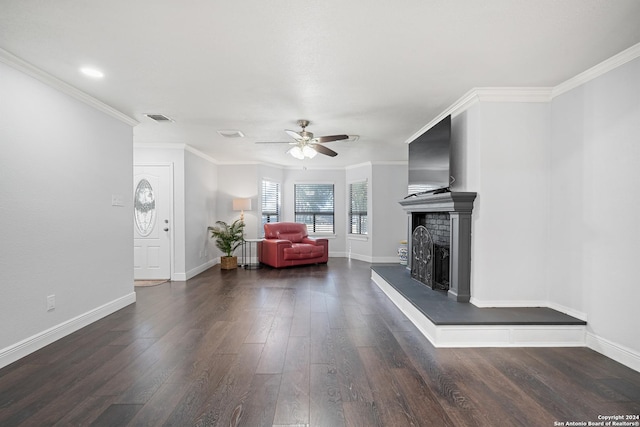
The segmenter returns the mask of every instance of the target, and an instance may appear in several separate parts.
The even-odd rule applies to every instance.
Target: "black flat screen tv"
[[[408,166],[408,196],[448,191],[450,184],[450,151],[451,129],[451,116],[449,115],[409,143]]]

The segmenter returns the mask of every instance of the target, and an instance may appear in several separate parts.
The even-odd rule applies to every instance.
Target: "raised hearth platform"
[[[537,307],[493,308],[480,308],[468,303],[461,303],[447,297],[446,293],[434,290],[411,278],[407,267],[400,265],[378,265],[372,267],[372,279],[435,347],[504,347],[551,346],[555,347],[574,346],[586,346],[586,322],[549,308]]]

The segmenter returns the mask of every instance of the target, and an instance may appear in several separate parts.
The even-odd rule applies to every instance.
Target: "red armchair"
[[[328,239],[313,239],[308,237],[306,224],[286,222],[278,222],[264,224],[265,237],[262,242],[259,257],[260,262],[276,268],[308,264],[327,263],[328,259]]]

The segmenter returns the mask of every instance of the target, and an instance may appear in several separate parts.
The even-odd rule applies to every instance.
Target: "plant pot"
[[[407,242],[405,241],[400,241],[400,244],[397,250],[397,252],[400,262],[401,265],[407,265],[408,263],[408,251]]]
[[[219,259],[221,259],[221,269],[226,270],[236,269],[238,266],[237,260],[237,256],[233,256],[229,257],[225,256],[223,256]]]

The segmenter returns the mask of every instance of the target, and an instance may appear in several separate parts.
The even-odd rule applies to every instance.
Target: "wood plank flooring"
[[[370,263],[332,257],[327,265],[294,268],[222,271],[217,266],[188,281],[136,289],[138,302],[0,370],[0,426],[94,425],[99,426],[330,426],[552,426],[573,421],[597,422],[599,415],[640,415],[640,374],[586,348],[527,348],[435,349],[370,280]]]

